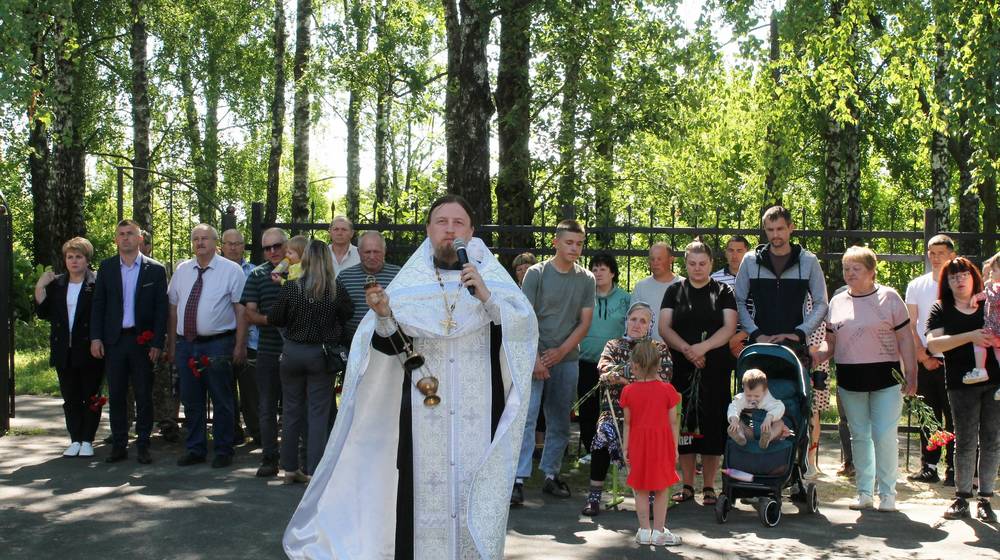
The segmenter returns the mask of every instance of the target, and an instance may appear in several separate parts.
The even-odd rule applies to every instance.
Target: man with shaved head
[[[631,296],[631,304],[642,302],[646,303],[655,309],[659,309],[666,291],[669,286],[677,282],[685,280],[683,276],[675,274],[672,269],[674,258],[671,247],[666,242],[656,242],[649,249],[648,263],[651,275],[636,284]],[[662,342],[658,327],[654,324],[651,332],[652,338]]]

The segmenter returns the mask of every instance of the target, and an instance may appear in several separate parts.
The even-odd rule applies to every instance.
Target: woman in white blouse
[[[96,276],[88,267],[94,251],[91,243],[86,238],[76,237],[66,242],[62,248],[66,273],[57,275],[50,271],[44,272],[35,285],[35,297],[37,317],[50,321],[50,365],[56,368],[71,443],[63,455],[69,457],[80,456],[93,457],[93,443],[100,419],[102,404],[100,390],[103,379],[103,361],[93,358],[90,352],[90,328],[91,306]]]

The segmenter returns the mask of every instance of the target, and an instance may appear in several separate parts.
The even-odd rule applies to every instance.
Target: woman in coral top
[[[631,369],[637,381],[624,388],[620,401],[625,416],[624,453],[630,470],[627,482],[634,490],[637,515],[640,527],[635,540],[638,544],[679,545],[682,539],[665,528],[668,488],[680,479],[676,471],[678,432],[677,406],[680,402],[680,395],[672,385],[659,379],[661,354],[656,345],[649,339],[636,344],[631,357]],[[653,527],[651,530],[648,511],[650,493],[654,494],[653,507]]]

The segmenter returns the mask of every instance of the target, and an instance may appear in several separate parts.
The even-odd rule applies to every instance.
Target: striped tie
[[[208,269],[197,267],[198,273],[198,277],[192,288],[185,306],[184,317],[184,336],[187,341],[193,342],[198,335],[197,326],[197,311],[203,284],[203,273]]]

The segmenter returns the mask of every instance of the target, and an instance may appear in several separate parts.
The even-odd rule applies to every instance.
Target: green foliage
[[[996,2],[711,0],[693,26],[682,21],[680,0],[547,0],[531,4],[531,191],[536,223],[554,222],[560,181],[568,175],[559,152],[568,137],[574,168],[574,200],[578,214],[592,223],[694,226],[749,226],[772,197],[795,209],[799,228],[820,229],[829,209],[827,120],[859,126],[857,196],[865,229],[920,229],[922,210],[931,205],[929,139],[934,130],[970,144],[969,183],[960,184],[957,165],[950,166],[952,213],[958,216],[959,187],[972,188],[985,201],[1000,158],[1000,112],[996,111],[1000,55]],[[199,221],[199,201],[218,210],[234,205],[246,235],[251,202],[264,200],[270,140],[270,108],[273,83],[273,2],[261,0],[175,1],[143,0],[148,33],[154,257],[171,264],[189,256],[189,229]],[[371,222],[378,207],[398,222],[419,222],[428,203],[444,189],[444,113],[446,45],[442,2],[427,0],[315,2],[313,51],[307,77],[315,94],[313,116],[320,129],[337,130],[346,116],[348,91],[361,96],[361,150],[373,152],[376,97],[386,94],[388,197],[375,201],[372,185],[361,185],[360,221]],[[72,3],[83,26],[66,52],[88,57],[79,77],[83,94],[78,111],[88,154],[84,213],[96,260],[115,254],[111,237],[117,217],[117,165],[129,165],[131,154],[131,70],[128,5],[84,1]],[[0,183],[15,216],[16,252],[27,263],[32,245],[32,201],[27,166],[27,115],[32,111],[51,126],[54,16],[70,4],[48,0],[11,0],[0,5],[0,76]],[[310,196],[317,220],[324,222],[343,182],[346,154],[325,152],[313,145]],[[292,160],[290,117],[285,120],[277,220],[289,216]],[[574,129],[564,131],[560,105],[567,94],[567,66],[579,63]],[[37,273],[18,261],[18,317],[30,318],[30,291]],[[886,262],[879,279],[899,288],[920,266]],[[209,98],[218,100],[218,151],[207,149]],[[191,69],[195,125],[190,128],[180,68]],[[921,248],[908,242],[880,241],[872,245],[880,252],[917,254]],[[591,244],[642,247],[652,239],[620,235]],[[124,216],[131,215],[131,171],[124,174]],[[722,25],[731,27],[737,50],[718,42]],[[766,27],[775,17],[778,44],[773,56]],[[32,46],[39,36],[45,64],[34,66]],[[198,190],[213,172],[218,186],[214,194]],[[633,258],[633,278],[645,271],[644,258]],[[288,72],[295,39],[291,32],[286,52]],[[286,31],[293,31],[294,9],[288,9]],[[191,146],[190,131],[200,134],[202,146]],[[206,162],[199,165],[193,148],[199,148]],[[491,57],[498,41],[489,37]]]

